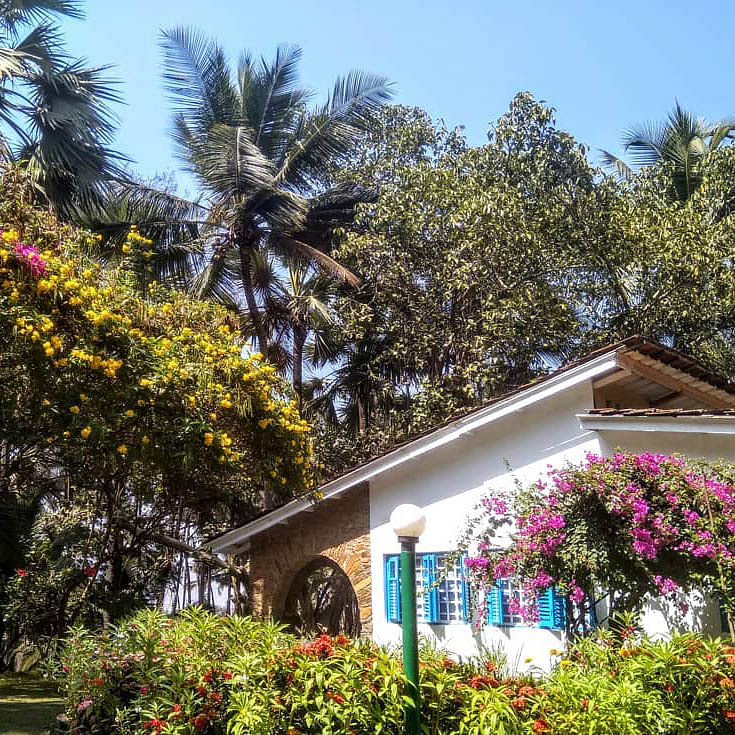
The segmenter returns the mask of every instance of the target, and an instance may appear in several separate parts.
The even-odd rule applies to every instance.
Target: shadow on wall
[[[668,637],[673,633],[679,631],[687,631],[716,636],[723,634],[722,618],[717,600],[697,590],[688,593],[680,593],[675,600],[660,598],[653,598],[647,601],[642,623],[645,631],[653,637]]]

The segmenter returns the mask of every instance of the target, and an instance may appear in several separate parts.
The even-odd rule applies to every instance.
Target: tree
[[[3,2],[0,6],[0,121],[5,127],[0,141],[5,158],[22,162],[41,196],[67,217],[74,217],[79,210],[99,205],[104,183],[121,173],[116,163],[122,158],[109,148],[116,124],[108,105],[119,100],[114,84],[105,76],[106,69],[86,67],[83,62],[70,59],[62,49],[60,31],[50,20],[55,14],[81,18],[80,3],[73,0],[33,0],[29,2]]]
[[[471,531],[478,554],[468,559],[468,565],[485,591],[501,578],[514,575],[525,588],[525,600],[516,603],[515,611],[532,620],[537,614],[537,596],[554,584],[567,598],[567,632],[573,636],[588,627],[590,607],[601,598],[607,598],[609,614],[640,610],[648,595],[676,598],[680,591],[698,588],[714,594],[721,601],[731,620],[735,619],[735,467],[723,462],[712,463],[650,453],[628,454],[619,452],[610,457],[589,455],[584,462],[554,470],[529,488],[521,490],[515,498],[498,495],[483,499],[479,533]]]
[[[28,505],[43,492],[46,512],[58,506],[60,514],[43,514],[28,543],[27,571],[48,594],[27,594],[24,607],[10,594],[17,625],[49,620],[40,611],[54,599],[53,623],[34,634],[52,635],[93,609],[113,618],[136,604],[152,602],[171,574],[173,557],[159,548],[181,550],[191,529],[199,542],[295,495],[308,494],[313,486],[309,431],[284,383],[257,353],[244,360],[232,317],[221,309],[154,284],[144,296],[137,292],[123,260],[145,258],[152,243],[133,229],[122,247],[123,262],[119,268],[104,270],[85,254],[92,236],[59,223],[48,211],[30,206],[28,179],[13,169],[0,179],[0,385],[0,490],[4,507]],[[247,574],[238,564],[209,558],[242,582]],[[156,556],[156,575],[148,562]]]
[[[623,134],[623,148],[630,155],[634,163],[641,166],[665,166],[668,170],[674,197],[680,201],[686,201],[701,187],[704,175],[703,164],[708,154],[731,141],[735,136],[735,120],[724,120],[713,123],[695,117],[681,106],[678,100],[664,123],[645,123],[632,128]],[[614,172],[629,181],[635,173],[624,161],[606,151],[602,151],[604,163]]]
[[[164,80],[175,109],[172,135],[181,159],[202,190],[198,217],[194,218],[196,236],[188,240],[198,253],[189,262],[195,273],[196,295],[247,309],[250,324],[262,353],[267,354],[270,346],[263,303],[259,303],[252,267],[257,257],[297,255],[354,284],[354,276],[330,256],[330,228],[349,219],[362,194],[353,187],[337,186],[324,190],[320,185],[325,168],[350,150],[375,111],[390,95],[384,78],[356,71],[337,81],[325,104],[310,110],[307,104],[312,93],[298,86],[297,69],[302,51],[296,47],[280,47],[272,61],[257,61],[246,52],[241,56],[235,75],[231,72],[222,48],[195,31],[178,28],[163,34]],[[183,224],[175,210],[168,219],[176,226]],[[161,222],[157,211],[154,225]],[[140,223],[143,232],[147,222]]]

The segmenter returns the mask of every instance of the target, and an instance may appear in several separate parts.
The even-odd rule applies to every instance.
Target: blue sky
[[[722,92],[730,89],[729,74],[735,59],[735,38],[730,5],[718,0],[706,4],[652,0],[605,2],[526,2],[406,0],[272,0],[263,3],[244,0],[129,0],[125,3],[87,0],[87,20],[64,22],[70,50],[96,64],[112,64],[127,104],[118,108],[121,120],[118,147],[136,161],[136,171],[147,177],[174,169],[175,163],[167,134],[169,111],[161,89],[158,29],[191,24],[216,37],[235,60],[242,49],[270,56],[278,42],[296,43],[303,47],[302,83],[323,94],[337,75],[355,67],[383,74],[395,82],[395,101],[422,107],[451,125],[464,124],[471,144],[483,143],[489,122],[500,116],[517,90],[528,90],[556,107],[558,124],[595,150],[603,146],[618,152],[621,131],[634,122],[662,118],[677,98],[690,110],[713,119],[735,114],[735,102]]]

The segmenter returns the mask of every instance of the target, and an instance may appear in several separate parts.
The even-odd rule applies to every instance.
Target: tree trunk
[[[251,274],[252,252],[252,245],[245,242],[239,242],[238,245],[240,260],[242,282],[248,309],[258,343],[258,349],[264,356],[267,355],[268,341],[267,337],[255,296],[255,292]]]
[[[293,329],[293,371],[292,384],[297,397],[299,409],[302,407],[303,389],[303,356],[304,346],[306,339],[306,331],[302,325],[295,325]]]

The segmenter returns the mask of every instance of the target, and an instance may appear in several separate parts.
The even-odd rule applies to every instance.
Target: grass
[[[61,709],[62,703],[53,682],[26,676],[5,675],[0,677],[0,735],[44,735]]]

